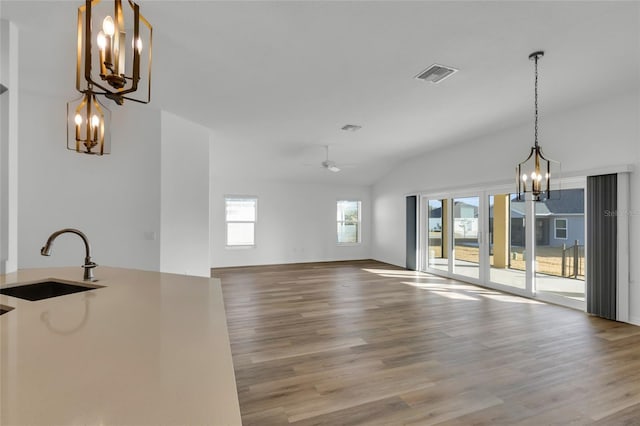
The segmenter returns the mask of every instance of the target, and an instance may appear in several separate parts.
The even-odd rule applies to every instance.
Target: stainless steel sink
[[[60,296],[102,288],[103,286],[65,282],[51,279],[25,284],[21,284],[10,287],[0,288],[0,294],[6,295],[31,301],[36,301]]]

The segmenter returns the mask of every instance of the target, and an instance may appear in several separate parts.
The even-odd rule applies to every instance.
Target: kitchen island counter
[[[15,308],[0,316],[0,425],[100,424],[141,425],[241,425],[240,414],[220,281],[214,279],[100,266],[95,271],[98,289],[33,302],[0,294],[0,305]],[[50,278],[82,283],[82,269],[75,267],[24,270],[0,276],[0,288]]]

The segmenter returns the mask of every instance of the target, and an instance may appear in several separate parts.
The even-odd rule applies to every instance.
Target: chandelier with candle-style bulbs
[[[518,200],[525,200],[525,193],[531,193],[533,201],[543,201],[551,197],[551,184],[552,176],[559,176],[560,168],[560,163],[545,156],[543,153],[538,141],[538,59],[544,55],[544,51],[537,51],[529,55],[529,59],[534,61],[535,65],[535,74],[534,97],[535,119],[534,145],[531,149],[529,156],[516,167],[517,190]]]
[[[78,8],[76,88],[82,94],[81,98],[67,104],[67,148],[81,153],[101,155],[110,153],[110,134],[109,130],[110,112],[97,98],[101,95],[112,100],[118,105],[122,105],[126,99],[144,104],[150,102],[152,46],[152,26],[141,14],[138,5],[130,0],[86,0],[85,5]]]
[[[110,139],[108,130],[110,126],[110,111],[99,102],[95,94],[91,91],[87,91],[78,99],[67,103],[67,127],[68,131],[67,140],[67,148],[81,153],[101,155],[108,154],[110,150]]]

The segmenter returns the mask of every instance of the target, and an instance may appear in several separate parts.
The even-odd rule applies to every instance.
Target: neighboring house
[[[540,245],[557,247],[563,245],[572,246],[577,239],[579,245],[584,245],[585,241],[584,189],[568,189],[561,191],[561,197],[536,203],[536,244]],[[524,202],[511,201],[511,246],[524,246],[524,210],[525,206]]]
[[[478,236],[478,206],[459,201],[454,203],[453,232],[455,238],[459,240],[462,239],[470,239],[475,240]],[[442,226],[442,208],[436,208],[431,210],[429,217],[429,231],[440,231]]]

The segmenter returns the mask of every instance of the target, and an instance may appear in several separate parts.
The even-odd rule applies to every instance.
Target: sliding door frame
[[[513,184],[504,185],[492,185],[481,188],[454,189],[446,191],[420,193],[419,198],[419,204],[418,244],[419,250],[418,269],[424,272],[459,280],[505,292],[543,301],[566,306],[580,310],[586,310],[586,302],[576,300],[545,292],[536,291],[536,279],[535,264],[536,260],[535,215],[535,204],[531,199],[530,194],[526,194],[525,217],[526,246],[525,289],[498,283],[490,280],[489,215],[489,196],[513,193]],[[455,273],[455,259],[453,231],[454,198],[479,197],[478,218],[479,272],[478,278],[468,276]],[[446,220],[447,233],[441,237],[447,241],[448,269],[444,270],[429,267],[428,251],[429,247],[428,200],[447,200],[449,207],[447,217],[442,216],[443,228]],[[560,187],[556,186],[552,190],[583,188],[586,194],[586,177],[564,178]],[[586,196],[585,197],[585,212],[584,231],[586,236]],[[589,261],[585,256],[585,262]]]
[[[490,250],[489,243],[489,232],[487,228],[487,235],[485,247],[486,253],[486,262],[483,264],[485,272],[483,286],[529,298],[534,298],[535,294],[533,290],[534,286],[534,278],[529,265],[533,261],[530,261],[531,256],[527,257],[525,270],[523,271],[525,275],[525,289],[522,288],[492,281],[490,277],[491,267],[489,263]],[[498,185],[492,186],[484,191],[483,196],[486,203],[486,209],[482,211],[484,214],[483,221],[488,228],[489,216],[489,197],[499,195],[512,194],[514,189],[514,185]],[[529,208],[533,209],[532,203],[526,200],[525,209],[525,249],[526,253],[531,253],[530,241],[534,240],[528,236],[529,230],[535,227],[529,222],[532,222]],[[530,199],[530,194],[526,194],[529,201]],[[510,234],[507,238],[511,239]]]
[[[561,187],[552,188],[552,190],[580,189],[584,189],[584,198],[583,202],[584,220],[583,230],[585,249],[585,269],[584,273],[585,293],[585,300],[581,301],[557,295],[552,293],[537,291],[535,284],[535,271],[532,275],[533,290],[534,298],[546,302],[565,306],[586,312],[586,284],[588,280],[586,266],[589,261],[586,248],[587,238],[587,220],[588,216],[587,199],[586,176],[582,176],[562,179]],[[532,240],[533,240],[533,258],[535,258],[535,231]]]

